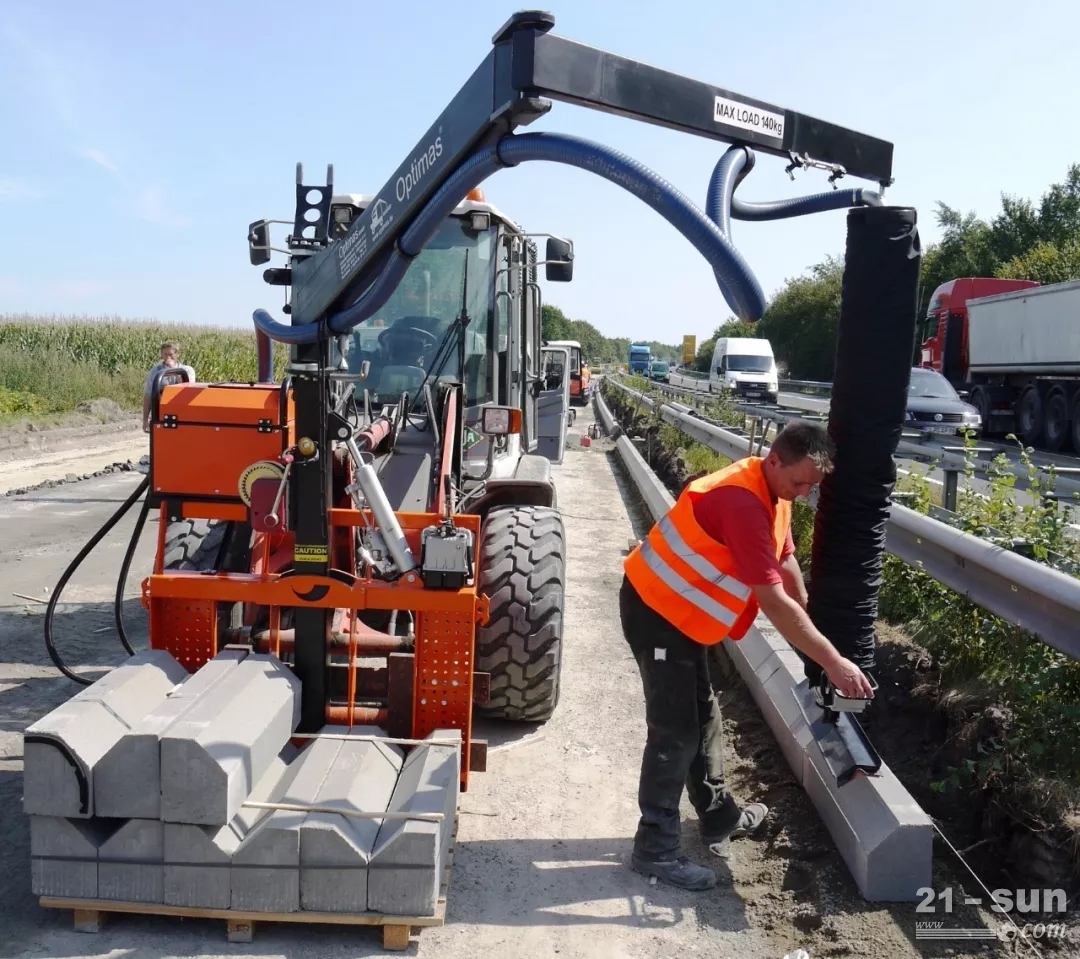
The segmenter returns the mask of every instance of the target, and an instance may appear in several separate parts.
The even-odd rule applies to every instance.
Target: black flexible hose
[[[144,501],[128,546],[117,582],[117,587],[114,602],[114,617],[118,635],[125,650],[130,656],[135,656],[135,651],[128,638],[123,620],[123,607],[124,593],[131,563],[141,535],[150,507],[150,501],[149,497]]]
[[[136,489],[110,518],[84,546],[75,557],[61,576],[52,592],[45,614],[44,627],[45,643],[46,649],[53,662],[63,675],[81,685],[90,686],[94,681],[76,674],[68,668],[56,650],[52,630],[52,624],[56,606],[62,592],[72,575],[86,557],[132,506],[149,486],[150,478],[146,476]],[[125,648],[129,648],[125,639]]]

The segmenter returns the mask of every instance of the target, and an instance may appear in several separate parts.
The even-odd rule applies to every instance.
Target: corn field
[[[255,331],[238,328],[174,326],[148,321],[126,321],[116,317],[86,318],[47,317],[0,314],[0,419],[70,412],[86,401],[111,398],[126,410],[139,410],[146,373],[158,361],[161,342],[172,340],[180,344],[181,362],[193,367],[202,382],[251,382],[257,377]],[[281,379],[287,359],[287,348],[280,346],[275,351],[275,378]]]

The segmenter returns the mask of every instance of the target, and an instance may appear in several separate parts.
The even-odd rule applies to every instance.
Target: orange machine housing
[[[239,494],[240,474],[259,460],[279,461],[283,452],[294,444],[294,408],[291,390],[281,384],[193,384],[165,385],[152,412],[151,447],[153,494],[168,506],[174,500],[183,511],[169,510],[169,520],[194,517],[241,520],[248,516]]]

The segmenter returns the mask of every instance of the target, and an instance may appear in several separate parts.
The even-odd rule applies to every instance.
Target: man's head
[[[774,441],[764,463],[764,475],[772,493],[777,499],[791,501],[800,496],[805,496],[832,470],[835,447],[828,435],[825,427],[820,424],[806,421],[792,421],[783,428]]]
[[[178,342],[172,341],[168,341],[161,344],[160,351],[161,362],[166,366],[170,368],[176,368],[179,364],[180,351]]]

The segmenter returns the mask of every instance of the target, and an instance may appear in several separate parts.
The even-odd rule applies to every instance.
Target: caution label
[[[784,116],[747,104],[716,95],[714,106],[714,118],[715,122],[766,136],[782,144],[784,131]]]
[[[294,559],[298,561],[315,562],[328,562],[328,547],[320,545],[296,545],[294,548]]]

